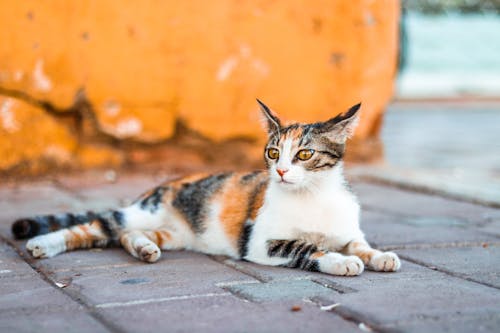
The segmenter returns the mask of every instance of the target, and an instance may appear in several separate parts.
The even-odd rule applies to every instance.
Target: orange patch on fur
[[[156,243],[160,248],[167,242],[171,240],[171,235],[168,231],[162,230],[157,230],[153,232],[156,239],[152,239],[152,241]]]
[[[367,243],[354,241],[350,243],[349,243],[344,252],[346,252],[349,254],[354,255],[360,258],[365,264],[369,263],[372,258],[377,252],[377,250],[372,249]]]
[[[310,259],[314,260],[319,258],[325,255],[325,253],[321,251],[316,251],[318,252],[314,252],[310,257]]]
[[[164,186],[169,186],[178,189],[183,185],[181,184],[191,183],[200,180],[209,176],[211,175],[207,173],[198,173],[196,174],[190,175],[188,176],[173,180],[169,182],[162,184]]]
[[[363,262],[363,263],[368,264],[376,252],[373,250],[369,251],[363,251],[354,253],[356,256],[360,258]]]
[[[249,188],[239,184],[240,177],[233,176],[224,183],[224,188],[220,196],[216,197],[215,200],[219,201],[222,205],[222,210],[220,214],[220,220],[229,239],[236,245],[246,219],[249,196]]]
[[[220,195],[213,199],[219,201],[222,207],[221,213],[219,217],[221,222],[228,237],[233,243],[236,246],[244,225],[247,219],[254,220],[259,210],[263,203],[265,190],[263,183],[267,178],[267,174],[264,171],[248,181],[241,181],[246,174],[242,173],[236,174],[226,180]]]
[[[79,225],[68,229],[64,236],[66,244],[67,249],[75,249],[79,248],[86,247],[87,243],[91,242],[91,235],[89,239],[88,227],[84,225]],[[79,230],[83,232],[83,234],[77,231],[75,230]]]

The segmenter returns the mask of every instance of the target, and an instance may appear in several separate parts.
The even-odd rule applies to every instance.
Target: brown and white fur
[[[359,224],[360,207],[355,197],[347,188],[342,172],[342,160],[346,140],[351,136],[358,121],[359,103],[348,111],[325,122],[283,125],[280,120],[266,105],[258,101],[266,120],[269,138],[264,153],[267,170],[248,173],[224,173],[213,175],[196,175],[162,184],[143,195],[128,207],[97,213],[47,215],[18,220],[11,227],[16,238],[35,237],[27,242],[27,248],[35,258],[51,257],[63,252],[80,248],[103,247],[119,243],[133,256],[147,262],[155,262],[160,258],[161,250],[187,249],[209,254],[224,255],[265,265],[292,267],[338,275],[359,275],[365,268],[377,271],[397,271],[401,262],[395,253],[374,250],[366,241]]]

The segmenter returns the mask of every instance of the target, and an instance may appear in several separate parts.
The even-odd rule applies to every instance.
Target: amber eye
[[[267,149],[267,156],[271,159],[273,160],[279,158],[279,150],[275,148],[271,148]]]
[[[312,149],[302,149],[304,150],[300,150],[296,155],[296,156],[298,159],[303,161],[308,160],[312,157],[315,151]]]

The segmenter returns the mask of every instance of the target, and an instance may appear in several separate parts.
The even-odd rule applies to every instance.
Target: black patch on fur
[[[247,210],[246,215],[246,220],[250,219],[252,211],[256,210],[255,204],[256,206],[256,201],[259,194],[263,191],[265,187],[267,187],[268,182],[267,178],[266,180],[261,182],[255,186],[249,197]]]
[[[290,131],[296,130],[301,127],[301,125],[297,123],[293,123],[295,124],[292,124],[284,128],[282,128],[282,134],[285,134]]]
[[[74,215],[70,213],[66,213],[62,214],[54,215],[51,214],[22,219],[15,221],[12,226],[12,232],[16,238],[20,239],[33,237],[37,235],[40,235],[66,228],[79,224],[83,224],[89,222],[89,217],[85,214]]]
[[[240,257],[240,258],[244,258],[247,255],[248,251],[248,243],[250,239],[254,224],[253,221],[247,221],[244,225],[242,231],[238,240],[238,246]]]
[[[327,151],[317,151],[317,153],[324,154],[328,156],[333,159],[340,159],[342,158],[342,154],[340,154],[335,150],[334,149],[334,153]]]
[[[310,170],[312,170],[319,171],[317,170],[328,168],[332,168],[338,164],[336,163],[323,163],[323,164],[315,166]]]
[[[148,196],[143,199],[140,203],[140,205],[141,209],[146,210],[147,210],[152,213],[156,212],[162,199],[166,189],[165,187],[160,186],[156,188],[155,188],[153,192]]]
[[[258,175],[262,173],[264,171],[258,170],[251,173],[244,175],[241,179],[241,183],[245,184],[246,183],[250,182],[255,179]]]
[[[21,239],[49,233],[58,230],[92,222],[92,221],[97,220],[102,224],[104,232],[109,235],[116,235],[114,224],[108,220],[113,219],[118,227],[123,225],[123,215],[120,211],[106,212],[101,214],[97,214],[91,211],[87,212],[78,214],[68,213],[53,215],[52,214],[40,216],[36,216],[32,218],[22,219],[15,221],[12,226],[12,232],[16,238]]]
[[[309,264],[303,269],[309,271],[314,272],[320,272],[319,264],[318,260],[310,260]]]
[[[109,238],[115,238],[113,237],[117,234],[112,226],[111,221],[101,216],[100,216],[95,219],[99,222],[103,231],[108,237]]]
[[[124,216],[122,212],[118,211],[113,211],[113,213],[112,214],[118,226],[123,227],[124,225]]]
[[[312,254],[318,251],[317,246],[311,243],[297,240],[272,240],[267,242],[268,250],[268,254],[271,258],[277,256],[285,258],[291,258],[290,262],[281,266],[283,267],[298,268],[309,271],[319,271],[319,265],[317,260],[310,258]]]
[[[199,234],[204,232],[205,228],[203,224],[206,214],[206,209],[205,204],[208,198],[217,192],[220,188],[224,180],[232,174],[228,173],[211,176],[191,183],[184,183],[181,189],[176,194],[175,198],[171,204],[182,213],[191,226],[194,232]]]
[[[30,238],[39,234],[39,226],[38,222],[34,219],[30,219],[26,218],[24,219],[20,219],[14,222],[12,226],[11,230],[13,234],[16,239],[21,239]]]
[[[289,241],[279,240],[273,240],[267,242],[268,252],[268,256],[272,257],[277,256],[279,256],[280,251],[281,253],[281,248]]]

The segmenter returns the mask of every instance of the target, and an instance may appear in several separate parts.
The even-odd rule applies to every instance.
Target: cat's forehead
[[[277,145],[286,141],[292,141],[296,145],[301,145],[309,143],[312,140],[311,125],[305,124],[295,123],[290,125],[289,125],[280,129],[280,132],[271,137],[270,143]]]

